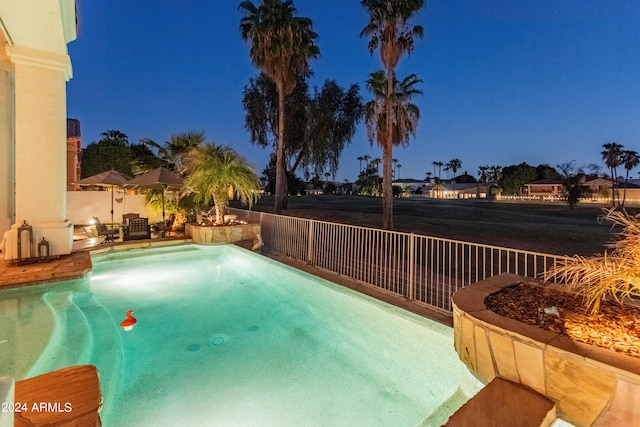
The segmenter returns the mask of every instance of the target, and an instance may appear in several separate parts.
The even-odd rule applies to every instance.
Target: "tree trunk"
[[[226,206],[225,206],[221,203],[220,199],[213,195],[213,199],[216,213],[216,219],[215,224],[220,225],[224,224],[224,213]]]
[[[383,184],[382,188],[383,194],[383,229],[388,230],[393,230],[393,196],[392,173],[392,144],[386,144],[383,150]]]
[[[383,149],[383,229],[388,230],[393,230],[393,206],[392,171],[393,125],[393,107],[392,103],[394,86],[394,70],[390,67],[387,72],[387,89],[385,105],[386,123],[386,140]]]
[[[282,210],[286,208],[287,188],[287,183],[285,171],[284,144],[285,116],[285,100],[284,87],[282,82],[277,82],[278,100],[278,135],[276,151],[276,175],[275,198],[275,203],[274,214],[281,214]]]

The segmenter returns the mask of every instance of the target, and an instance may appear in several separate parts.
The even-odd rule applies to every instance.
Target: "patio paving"
[[[37,284],[55,281],[81,278],[91,270],[92,266],[89,252],[85,251],[80,251],[44,262],[23,265],[19,265],[15,262],[0,260],[0,289],[4,289],[12,287],[23,286],[29,284]]]

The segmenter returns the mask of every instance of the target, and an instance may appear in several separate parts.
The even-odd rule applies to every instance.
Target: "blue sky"
[[[400,161],[400,178],[424,178],[426,171],[433,171],[432,162],[461,158],[463,171],[476,175],[479,165],[549,164],[553,166],[566,161],[601,164],[602,144],[613,141],[640,152],[640,2],[625,0],[540,0],[536,2],[516,0],[431,0],[415,22],[425,27],[425,38],[417,41],[414,54],[401,60],[398,76],[416,72],[422,80],[423,95],[415,100],[422,112],[417,137],[406,147],[394,148],[394,157]],[[83,146],[99,139],[101,133],[114,128],[127,134],[132,143],[145,136],[163,143],[171,134],[188,130],[205,131],[209,140],[231,145],[262,172],[271,151],[252,145],[244,128],[241,100],[243,88],[258,71],[250,62],[248,46],[240,39],[238,26],[241,16],[235,0],[110,0],[106,2],[79,0],[79,38],[68,45],[75,76],[67,83],[68,115],[81,120]],[[312,84],[320,85],[325,79],[335,79],[344,87],[358,82],[364,100],[370,99],[364,87],[368,74],[381,68],[378,54],[368,55],[367,40],[358,36],[368,17],[356,0],[294,0],[300,16],[312,18],[322,56],[310,64],[315,73]],[[380,147],[370,146],[363,123],[343,154],[336,180],[355,180],[359,169],[358,156],[382,157]]]

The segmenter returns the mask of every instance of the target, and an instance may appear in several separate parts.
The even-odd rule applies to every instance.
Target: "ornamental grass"
[[[587,307],[593,313],[597,313],[600,309],[601,303],[606,300],[612,300],[621,304],[625,298],[640,297],[640,214],[633,216],[629,215],[624,211],[612,209],[605,209],[605,214],[600,218],[613,223],[612,227],[621,226],[623,230],[618,233],[615,241],[608,244],[602,256],[583,257],[577,255],[544,273],[545,282],[552,279],[568,284],[571,290],[583,296]]]

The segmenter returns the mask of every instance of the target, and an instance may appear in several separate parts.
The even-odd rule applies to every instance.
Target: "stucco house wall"
[[[0,248],[5,259],[17,259],[18,228],[25,219],[33,227],[35,243],[45,236],[50,243],[53,256],[71,253],[73,237],[73,227],[66,217],[66,82],[73,76],[67,46],[76,36],[76,5],[74,0],[22,0],[17,1],[0,1],[0,95],[0,179]]]

